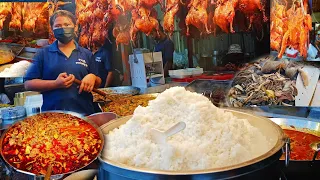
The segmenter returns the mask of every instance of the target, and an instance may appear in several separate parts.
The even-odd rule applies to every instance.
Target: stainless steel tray
[[[36,48],[25,47],[19,54],[20,55],[16,56],[17,58],[27,60],[33,60],[34,55],[37,53],[38,49]]]
[[[140,88],[131,86],[121,86],[117,87],[103,88],[98,89],[107,93],[114,94],[125,94],[136,95],[140,93]]]
[[[5,46],[12,50],[13,53],[17,56],[21,53],[24,48],[24,46],[20,44],[12,43],[6,43],[2,42],[1,44],[0,42],[0,46]]]

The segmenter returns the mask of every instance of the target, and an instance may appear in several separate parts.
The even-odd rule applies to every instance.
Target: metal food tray
[[[25,47],[19,54],[17,57],[18,58],[28,60],[33,60],[34,55],[37,53],[38,49],[36,48]]]
[[[12,50],[12,51],[15,55],[16,56],[17,56],[21,53],[24,48],[24,45],[13,43],[6,43],[2,42],[1,41],[0,46],[6,46]]]
[[[200,80],[195,80],[193,81],[185,87],[186,89],[186,90],[199,93],[203,93],[207,91],[212,91],[218,88],[216,87],[225,89],[226,93],[231,87],[231,85],[232,81],[226,80],[206,80],[198,79]]]
[[[186,90],[197,93],[202,94],[210,99],[215,105],[220,107],[224,107],[228,105],[227,100],[227,94],[231,86],[232,81],[228,80],[204,80],[198,79],[200,80],[195,80],[193,81],[185,87]],[[218,95],[218,100],[217,97],[214,95],[217,95],[213,92],[220,91],[222,90],[224,94],[221,95],[221,99]]]
[[[140,88],[131,86],[121,86],[117,87],[103,88],[98,89],[100,90],[110,94],[125,94],[136,95],[140,93]]]

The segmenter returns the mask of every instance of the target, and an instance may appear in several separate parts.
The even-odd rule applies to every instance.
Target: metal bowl
[[[95,128],[99,135],[102,142],[101,143],[101,147],[97,156],[98,157],[99,157],[102,151],[104,144],[104,137],[102,132],[100,128],[94,123],[90,120],[86,118],[82,115],[74,112],[68,111],[47,111],[43,113],[49,112],[52,113],[60,113],[69,114],[77,117],[87,122]],[[33,173],[26,171],[18,169],[14,167],[8,162],[6,160],[3,156],[2,145],[3,139],[5,135],[10,128],[8,128],[2,135],[0,141],[0,151],[2,158],[9,167],[14,170],[34,177],[34,179],[44,179],[44,175],[37,175]],[[68,174],[73,173],[87,166],[93,162],[96,158],[94,158],[86,165],[76,170],[61,174],[55,174],[51,176],[51,178],[56,179],[62,178],[63,176]],[[19,122],[13,123],[11,127],[17,123],[19,123],[22,121],[17,121]],[[40,114],[42,113],[37,113]]]
[[[109,112],[102,112],[100,113],[96,113],[89,116],[87,118],[92,121],[97,125],[100,127],[101,126],[104,124],[105,124],[112,120],[117,118],[117,115],[115,113]]]
[[[178,179],[182,177],[192,179],[221,179],[237,177],[263,169],[278,161],[282,153],[282,149],[285,143],[284,141],[285,137],[283,131],[280,126],[270,120],[266,118],[231,110],[227,110],[225,111],[230,112],[234,115],[239,118],[248,119],[251,125],[257,127],[265,136],[270,138],[274,145],[268,152],[260,156],[245,162],[238,164],[230,166],[219,168],[215,168],[202,170],[186,171],[173,171],[151,170],[144,168],[133,167],[116,162],[103,157],[98,157],[101,163],[100,169],[103,173],[99,173],[99,178],[118,179],[116,178],[127,179]],[[111,121],[101,127],[103,133],[107,134],[110,131],[126,123],[132,116],[128,116],[115,120]]]

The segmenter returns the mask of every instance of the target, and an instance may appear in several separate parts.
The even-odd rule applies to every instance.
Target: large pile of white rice
[[[26,72],[31,64],[30,62],[24,60],[13,64],[10,68],[6,68],[0,73],[0,77],[23,77],[26,73]]]
[[[200,170],[237,164],[251,159],[263,154],[270,148],[270,143],[265,136],[245,119],[238,119],[230,113],[216,107],[205,97],[201,95],[187,91],[182,87],[175,87],[167,90],[161,94],[154,100],[149,102],[149,106],[145,107],[138,107],[135,111],[133,117],[125,124],[106,135],[106,147],[103,152],[102,157],[131,166],[141,167],[150,169],[179,171],[184,170]],[[156,144],[151,140],[150,129],[155,128],[161,130],[167,130],[175,124],[183,120],[186,124],[186,128],[177,134],[169,138],[166,145]]]

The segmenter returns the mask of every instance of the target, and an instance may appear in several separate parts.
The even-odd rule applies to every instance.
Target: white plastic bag
[[[318,51],[312,44],[309,44],[308,52],[308,56],[312,59],[315,59],[316,55],[317,55]]]

